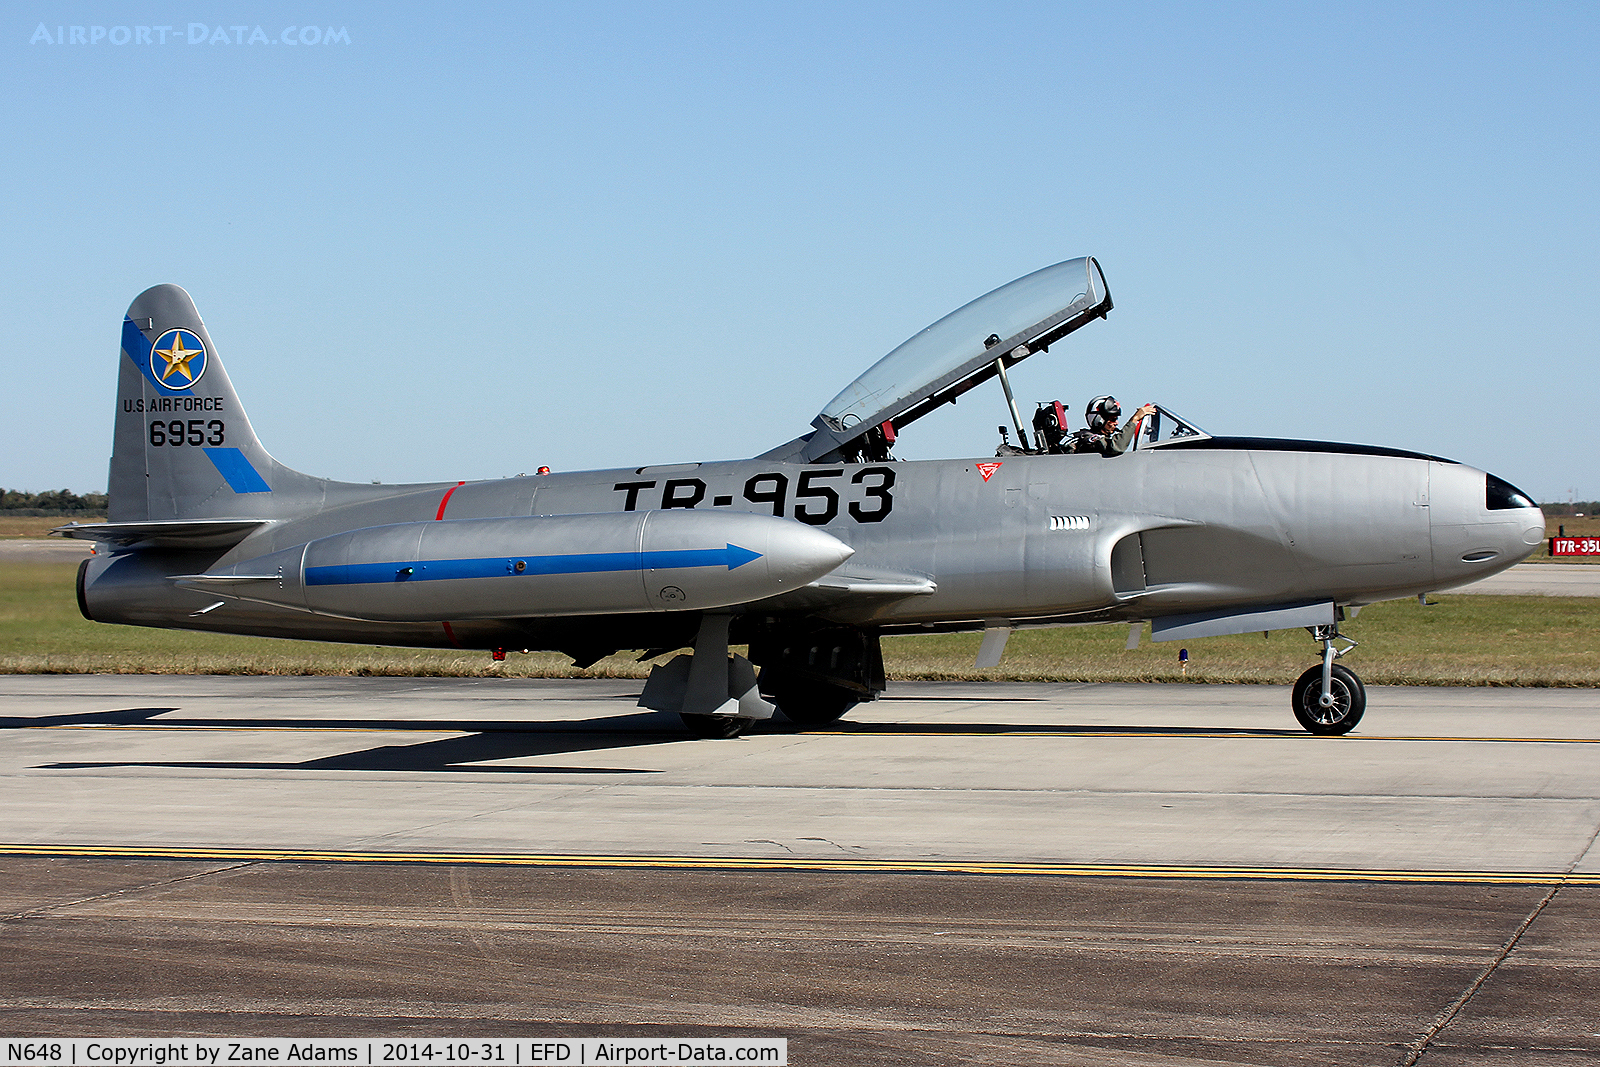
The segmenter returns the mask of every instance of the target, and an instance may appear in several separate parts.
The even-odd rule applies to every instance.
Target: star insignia
[[[185,385],[192,384],[194,375],[189,365],[191,360],[204,354],[204,348],[184,349],[184,334],[180,331],[176,331],[171,349],[155,349],[156,354],[162,358],[167,364],[165,371],[160,376],[162,384],[167,384],[172,375],[177,372],[183,375]]]

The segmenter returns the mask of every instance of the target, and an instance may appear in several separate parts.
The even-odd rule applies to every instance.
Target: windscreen
[[[1053,332],[1056,326],[1107,304],[1108,296],[1103,276],[1092,256],[1062,262],[1024,276],[970,302],[916,334],[873,365],[826,405],[813,424],[820,430],[817,438],[847,440],[856,428],[874,426],[993,363],[996,358],[1013,353],[1018,345]],[[1001,342],[991,350],[984,342],[992,336]]]

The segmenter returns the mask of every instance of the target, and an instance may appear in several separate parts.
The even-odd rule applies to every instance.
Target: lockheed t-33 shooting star
[[[1364,445],[1210,435],[1165,408],[1146,409],[1130,450],[1114,456],[1073,452],[1061,405],[1043,405],[1026,426],[1012,396],[1006,370],[1108,313],[1113,304],[1098,262],[1081,257],[1028,274],[952,312],[883,357],[823,408],[807,433],[751,459],[468,482],[394,486],[345,483],[304,475],[275,461],[257,439],[193,302],[181,287],[160,284],[135,298],[123,323],[108,523],[65,526],[57,533],[100,542],[77,576],[79,608],[91,621],[346,642],[490,650],[560,650],[582,667],[624,648],[653,658],[692,649],[653,669],[639,703],[678,714],[697,735],[730,737],[778,710],[801,726],[830,722],[886,689],[880,637],[934,631],[985,631],[980,661],[997,662],[1006,634],[1016,627],[1150,621],[1155,641],[1305,627],[1322,652],[1293,688],[1293,713],[1311,733],[1344,734],[1361,718],[1367,698],[1359,678],[1336,659],[1353,647],[1339,624],[1362,605],[1459,586],[1522,561],[1544,537],[1544,516],[1529,498],[1495,475],[1434,456]],[[991,458],[895,461],[894,440],[919,417],[998,377],[1018,436]]]

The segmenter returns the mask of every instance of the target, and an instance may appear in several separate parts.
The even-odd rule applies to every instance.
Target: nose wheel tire
[[[1321,665],[1310,668],[1295,682],[1292,692],[1292,705],[1296,718],[1307,731],[1318,735],[1335,736],[1347,733],[1359,722],[1365,710],[1366,700],[1364,685],[1353,671],[1339,664],[1334,664],[1331,669],[1330,690],[1332,705],[1324,707],[1321,703],[1323,669]]]

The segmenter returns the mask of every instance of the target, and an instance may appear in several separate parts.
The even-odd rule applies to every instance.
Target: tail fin
[[[179,286],[163,283],[136,297],[123,323],[116,424],[109,482],[109,519],[115,523],[210,518],[272,518],[299,511],[321,495],[321,482],[287,468],[272,458],[257,439],[190,296]]]

